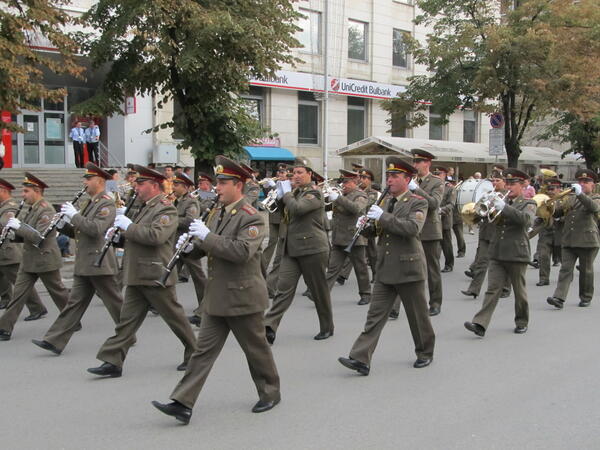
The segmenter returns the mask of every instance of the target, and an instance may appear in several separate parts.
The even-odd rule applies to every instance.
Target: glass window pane
[[[405,37],[408,33],[402,30],[394,29],[393,32],[393,65],[398,67],[408,68],[408,56],[405,43]]]
[[[321,13],[319,12],[302,9],[300,9],[300,13],[306,17],[300,19],[298,25],[302,29],[297,33],[296,37],[303,46],[302,51],[314,54],[319,54],[321,46],[320,43],[320,31]]]
[[[45,161],[46,164],[65,164],[65,125],[64,114],[54,113],[45,113],[44,118],[45,123],[44,126],[45,139],[44,143]]]
[[[466,120],[466,118],[463,122],[463,141],[466,142],[476,142],[476,121],[474,120]]]
[[[298,104],[298,142],[301,144],[318,144],[318,140],[319,124],[318,125],[319,116],[318,105]]]
[[[392,114],[392,123],[391,121],[392,128],[391,133],[392,137],[408,137],[407,119],[406,115],[402,114]]]
[[[431,106],[429,113],[429,139],[438,140],[444,140],[444,127],[441,121],[441,116],[436,110],[434,106]]]
[[[365,109],[348,109],[347,132],[347,143],[350,144],[358,141],[364,139],[365,135]]]
[[[351,59],[355,59],[365,61],[367,60],[367,24],[362,22],[354,21],[350,20],[348,27],[348,57]]]

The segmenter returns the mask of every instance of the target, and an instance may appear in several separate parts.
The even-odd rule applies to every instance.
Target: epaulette
[[[246,212],[247,214],[252,215],[256,214],[257,212],[257,210],[253,207],[250,205],[245,205],[240,209]]]
[[[45,201],[41,201],[43,202],[40,202],[40,206],[43,208],[49,207],[48,206],[48,205]]]
[[[418,199],[425,200],[425,198],[416,194],[412,194],[412,197]]]
[[[172,203],[169,199],[165,198],[164,198],[160,200],[161,203],[166,206],[171,206],[172,204]]]
[[[104,194],[102,197],[105,199],[110,200],[112,200],[110,196],[108,194]]]
[[[9,201],[8,206],[15,207],[19,206],[18,205],[17,203],[13,201]]]

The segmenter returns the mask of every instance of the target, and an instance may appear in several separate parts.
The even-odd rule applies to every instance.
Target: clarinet
[[[0,249],[6,241],[10,240],[9,236],[10,236],[11,229],[7,226],[4,226],[0,234]],[[25,204],[25,200],[22,200],[19,205],[18,209],[15,215],[16,219],[19,215]]]
[[[191,242],[194,236],[188,235],[181,245],[178,247],[166,266],[162,268],[164,269],[163,274],[159,280],[155,280],[155,283],[161,287],[166,287],[166,282],[181,256],[185,249]],[[204,211],[199,220],[205,221],[217,204],[219,199],[218,194],[211,202],[211,203]]]
[[[351,241],[348,245],[344,250],[347,253],[351,253],[353,247],[363,231],[369,226],[371,225],[372,221],[371,219],[367,220],[363,219],[367,217],[366,214],[362,216],[361,215],[362,223],[356,230],[354,235]],[[367,211],[373,205],[381,206],[385,198],[389,192],[389,187],[387,187],[382,193],[378,200],[374,203],[368,206]]]
[[[38,248],[41,246],[47,237],[57,226],[64,218],[65,214],[61,212],[54,214],[47,228],[41,233],[40,238],[37,243],[32,244]],[[87,186],[82,189],[78,191],[71,203],[74,204],[80,199],[87,190]]]
[[[104,244],[96,260],[93,265],[95,267],[101,267],[102,262],[108,251],[112,246],[120,240],[120,235],[121,233],[120,228],[113,226],[108,229],[106,235]],[[137,192],[134,192],[131,196],[125,210],[124,215],[127,215],[133,206],[137,197]]]

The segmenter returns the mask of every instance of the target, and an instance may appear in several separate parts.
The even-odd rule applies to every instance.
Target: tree
[[[539,139],[546,139],[556,138],[562,143],[568,143],[572,146],[562,154],[563,156],[571,153],[580,155],[584,158],[587,168],[593,170],[600,166],[600,115],[589,119],[584,119],[573,113],[563,112],[560,117],[545,129],[543,133],[538,136]]]
[[[242,147],[261,134],[260,126],[247,112],[238,94],[248,91],[248,79],[272,76],[281,63],[293,63],[297,60],[290,55],[290,49],[300,45],[293,35],[298,29],[293,23],[300,17],[289,0],[267,0],[259,2],[252,0],[155,0],[123,2],[116,0],[100,0],[83,17],[82,22],[99,33],[82,36],[82,43],[88,42],[85,48],[95,67],[108,66],[107,76],[98,94],[79,106],[80,112],[106,115],[121,112],[124,96],[129,93],[156,96],[158,109],[173,100],[179,105],[172,120],[158,125],[151,131],[175,126],[183,140],[180,146],[190,148],[197,161],[197,168],[202,161],[205,168],[219,154],[235,155],[241,152]]]
[[[69,15],[60,8],[68,3],[68,0],[49,1],[45,0],[0,0],[0,109],[7,111],[14,115],[20,114],[22,110],[39,110],[39,99],[55,102],[62,101],[66,93],[64,89],[50,89],[44,85],[44,71],[48,70],[60,74],[66,74],[81,78],[84,68],[78,65],[75,55],[78,49],[77,43],[65,31],[72,21]],[[15,122],[0,122],[0,129],[6,129],[17,132],[25,132]],[[38,51],[41,41],[44,47],[49,47],[56,51]]]
[[[600,85],[597,71],[590,71],[590,67],[600,68],[597,54],[586,53],[584,49],[598,49],[598,21],[600,13],[596,0],[524,0],[520,1],[440,0],[419,0],[418,5],[423,13],[415,18],[416,25],[432,26],[433,33],[428,34],[424,45],[412,38],[408,44],[415,62],[424,66],[428,73],[411,77],[406,91],[397,98],[387,102],[384,106],[391,114],[410,115],[409,127],[424,125],[427,119],[423,111],[427,110],[430,101],[441,114],[443,123],[458,108],[472,108],[480,112],[492,112],[499,109],[505,116],[505,144],[509,166],[516,167],[520,153],[521,140],[532,122],[557,109],[576,104],[588,114],[600,107],[597,96],[593,95]]]

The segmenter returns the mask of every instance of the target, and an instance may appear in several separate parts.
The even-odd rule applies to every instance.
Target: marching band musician
[[[440,271],[444,273],[453,271],[454,262],[454,258],[452,240],[453,212],[455,208],[456,200],[456,193],[452,185],[447,180],[448,169],[442,166],[436,166],[434,170],[433,174],[439,177],[444,183],[444,192],[440,206],[440,210],[442,222],[442,249],[445,261],[444,268]]]
[[[23,257],[15,283],[13,296],[0,320],[0,340],[9,341],[15,324],[38,278],[41,280],[58,309],[62,311],[68,300],[68,291],[63,284],[59,269],[62,265],[62,259],[56,238],[56,230],[52,230],[40,244],[39,248],[34,245],[40,242],[41,234],[50,224],[55,213],[54,209],[43,197],[44,189],[49,188],[47,184],[29,172],[25,172],[25,179],[23,183],[23,198],[30,207],[23,220],[12,218],[8,220],[7,226],[14,230],[17,240],[23,240]],[[40,313],[40,317],[46,314],[45,310]]]
[[[436,156],[422,149],[414,149],[410,151],[413,156],[413,164],[417,171],[417,179],[410,183],[409,188],[412,192],[426,199],[428,203],[427,219],[421,231],[420,237],[427,261],[429,300],[429,314],[433,316],[440,315],[443,296],[440,267],[442,228],[441,217],[439,211],[444,191],[444,182],[430,172],[431,165]]]
[[[371,300],[364,329],[355,342],[348,357],[339,357],[339,362],[346,367],[363,375],[369,375],[372,355],[398,295],[404,305],[414,343],[417,359],[413,365],[416,369],[425,367],[432,363],[435,340],[435,335],[431,325],[425,291],[425,281],[427,277],[426,258],[419,237],[427,216],[428,202],[422,197],[409,191],[409,186],[418,170],[398,157],[393,156],[386,159],[387,185],[390,191],[389,197],[381,207],[373,204],[366,215],[371,219],[377,221],[379,232],[377,267]]]
[[[373,187],[373,182],[375,179],[374,173],[370,169],[364,168],[359,169],[360,179],[360,187],[367,195],[369,204],[375,204],[379,198],[381,193]],[[377,251],[376,238],[373,236],[369,236],[367,240],[367,245],[366,250],[369,267],[371,268],[372,280],[374,280],[376,264],[377,262]],[[347,274],[345,278],[348,278]]]
[[[13,295],[13,291],[23,253],[22,244],[10,241],[7,235],[0,249],[0,309],[5,309],[8,305]],[[17,214],[24,215],[26,211],[19,212],[20,207],[17,201],[12,198],[12,192],[15,188],[12,184],[5,180],[0,178],[0,229],[4,231],[9,231],[5,227],[9,219],[16,217],[18,218]],[[30,314],[24,319],[29,321],[41,318],[47,312],[35,288],[32,288],[26,302]]]
[[[157,286],[156,281],[161,277],[163,269],[172,255],[173,243],[177,228],[177,210],[164,195],[164,175],[152,169],[137,165],[133,166],[139,175],[136,180],[136,189],[139,199],[143,202],[139,211],[133,219],[121,214],[116,215],[114,226],[120,229],[125,240],[124,267],[125,298],[121,312],[120,319],[115,329],[115,335],[106,340],[96,357],[104,363],[98,367],[87,369],[90,373],[101,376],[120,377],[122,373],[122,367],[128,351],[135,341],[135,334],[144,321],[150,307],[154,308],[184,345],[184,362],[178,366],[176,370],[185,370],[187,362],[195,348],[194,334],[181,306],[177,299],[175,289],[176,269],[170,274],[165,287]]]
[[[330,295],[325,276],[329,253],[329,244],[324,217],[324,203],[322,193],[313,186],[311,178],[312,170],[308,161],[298,157],[294,163],[293,176],[294,189],[289,181],[282,181],[278,187],[280,198],[284,206],[284,218],[280,230],[279,246],[281,257],[281,262],[275,296],[272,306],[265,315],[266,335],[269,343],[273,344],[281,319],[293,300],[300,276],[302,274],[315,303],[319,320],[320,332],[314,336],[314,340],[322,340],[333,336],[334,328]]]
[[[515,333],[522,334],[527,331],[529,318],[525,273],[531,257],[528,230],[532,224],[536,213],[536,202],[523,198],[522,192],[529,175],[517,169],[509,168],[504,173],[508,194],[504,201],[497,195],[492,204],[501,216],[492,223],[494,231],[489,250],[488,286],[481,310],[475,315],[471,322],[465,322],[464,327],[478,336],[483,337],[487,329],[503,288],[508,280],[512,285],[515,297]]]
[[[470,272],[472,280],[467,290],[461,290],[462,294],[476,298],[480,292],[488,270],[490,258],[490,248],[495,229],[493,224],[489,221],[487,217],[478,217],[479,221],[479,226],[478,245],[474,261],[471,265],[471,269],[464,273]],[[494,188],[494,192],[502,195],[506,193],[506,188],[504,176],[502,172],[498,170],[493,170],[490,177],[492,183]],[[501,298],[507,298],[510,294],[510,283],[503,290],[501,294]]]
[[[358,188],[359,180],[359,173],[339,169],[342,180],[342,191],[341,195],[334,191],[330,192],[329,199],[332,203],[333,207],[332,232],[331,248],[326,277],[330,292],[346,260],[350,259],[357,278],[359,291],[359,305],[365,305],[369,303],[371,294],[369,274],[366,258],[366,246],[367,242],[364,237],[359,237],[354,244],[349,254],[345,250],[352,240],[355,232],[355,225],[358,218],[365,214],[368,203],[367,195]]]
[[[203,314],[197,341],[197,349],[191,357],[185,374],[170,396],[172,402],[166,405],[153,400],[153,405],[162,412],[184,423],[189,423],[193,408],[214,363],[231,330],[244,352],[260,399],[252,408],[252,412],[261,413],[274,407],[280,400],[279,378],[271,350],[265,339],[264,312],[268,305],[267,290],[261,267],[261,245],[265,235],[266,221],[243,195],[243,186],[251,174],[240,165],[222,156],[216,156],[217,189],[222,204],[207,220],[206,224],[201,220],[194,220],[188,233],[195,237],[195,248],[189,257],[193,257],[199,252],[208,254],[208,278],[203,305]],[[187,236],[183,235],[177,244],[181,245]]]
[[[269,214],[269,236],[268,243],[263,252],[263,268],[267,269],[275,252],[279,236],[279,231],[281,219],[281,211],[279,207]],[[267,194],[270,190],[275,189],[276,181],[282,181],[287,180],[287,165],[283,163],[277,164],[276,180],[270,179],[266,179],[262,181],[263,185],[263,191]]]
[[[116,258],[113,247],[109,250],[100,267],[95,267],[94,263],[104,243],[105,233],[115,220],[115,201],[105,192],[105,182],[111,178],[111,174],[88,161],[83,177],[89,198],[83,201],[79,210],[70,202],[63,204],[61,210],[69,220],[70,224],[65,224],[59,231],[76,240],[77,248],[73,274],[73,283],[68,303],[48,330],[42,340],[31,340],[36,345],[57,355],[62,352],[72,336],[80,327],[80,322],[95,293],[101,299],[114,322],[118,324],[123,298],[115,278],[118,271]]]
[[[567,296],[570,285],[573,279],[573,270],[578,259],[579,261],[579,307],[586,307],[590,305],[594,291],[594,273],[593,264],[600,245],[600,238],[597,221],[600,210],[600,195],[594,193],[594,188],[597,177],[596,173],[588,169],[579,169],[574,176],[579,182],[572,185],[573,193],[565,198],[556,208],[555,217],[563,217],[561,264],[557,287],[552,297],[548,297],[547,302],[558,309],[562,309]]]
[[[466,244],[464,238],[464,229],[463,221],[461,213],[460,206],[457,200],[452,212],[452,229],[456,238],[457,244],[457,253],[456,257],[459,258],[464,257],[466,252]],[[457,193],[456,189],[457,185],[456,180],[453,176],[448,176],[447,181],[453,188]]]

